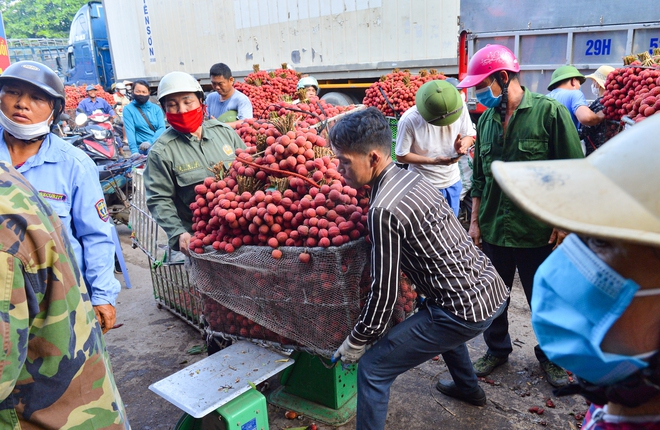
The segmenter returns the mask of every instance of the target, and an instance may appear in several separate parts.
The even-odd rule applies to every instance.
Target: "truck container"
[[[468,59],[477,51],[488,44],[502,44],[512,50],[520,63],[520,83],[534,92],[545,94],[554,70],[563,65],[572,64],[585,75],[591,73],[602,64],[620,68],[623,64],[622,57],[634,53],[649,51],[660,46],[660,9],[655,1],[646,0],[631,2],[623,2],[616,0],[584,0],[578,3],[573,0],[555,0],[540,7],[537,0],[519,0],[515,2],[493,2],[489,0],[462,0],[460,7],[460,29],[466,44],[467,55],[461,63],[459,77],[466,73]],[[583,85],[582,89],[588,100],[593,100],[589,85]],[[469,96],[471,109],[478,111],[476,100]]]
[[[210,83],[208,72],[213,63],[225,62],[237,78],[245,77],[257,63],[262,70],[273,70],[286,63],[297,71],[318,78],[323,93],[335,92],[338,99],[345,97],[351,101],[364,96],[364,88],[394,68],[415,70],[433,68],[454,76],[458,71],[457,53],[459,0],[350,0],[228,1],[191,0],[184,2],[173,0],[106,0],[104,4],[113,65],[117,80],[144,78],[154,87],[162,76],[174,70],[184,71],[196,77],[207,87]]]

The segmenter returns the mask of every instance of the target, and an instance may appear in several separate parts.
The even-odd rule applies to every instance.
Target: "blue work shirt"
[[[575,114],[575,113],[580,106],[588,106],[585,95],[579,90],[571,90],[557,88],[547,94],[547,96],[556,100],[563,104],[569,111],[573,122],[578,130],[581,126]]]
[[[229,98],[225,100],[220,101],[220,95],[215,91],[208,95],[206,99],[206,103],[208,108],[208,112],[210,116],[216,119],[229,110],[233,110],[237,111],[237,119],[240,120],[251,118],[253,118],[253,108],[249,98],[239,91],[235,90],[233,95]]]
[[[82,111],[89,117],[95,110],[99,109],[105,114],[109,114],[112,116],[116,116],[114,111],[107,101],[97,96],[94,102],[88,97],[82,100],[79,104],[77,110]]]
[[[100,182],[97,168],[93,161],[82,151],[49,132],[38,152],[17,169],[34,187],[58,215],[66,229],[74,251],[78,265],[83,273],[94,306],[105,304],[115,305],[116,298],[121,288],[119,281],[114,277],[114,263],[115,247],[112,237],[112,226],[108,221],[109,217]],[[4,131],[0,126],[0,160],[13,163],[4,137]]]
[[[163,132],[165,129],[164,115],[161,107],[148,101],[142,105],[138,105],[135,100],[124,108],[123,113],[124,128],[131,152],[135,154],[139,152],[139,145],[144,142],[149,142],[153,144]],[[138,109],[139,107],[155,129],[153,132]]]

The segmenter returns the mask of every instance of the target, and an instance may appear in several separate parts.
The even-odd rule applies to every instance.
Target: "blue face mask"
[[[498,97],[494,97],[492,92],[491,87],[495,81],[489,85],[490,86],[475,91],[475,94],[478,101],[480,103],[488,108],[492,108],[496,107],[500,104],[502,97],[501,93]]]
[[[532,302],[532,322],[539,344],[550,360],[590,382],[597,385],[611,385],[649,366],[643,359],[652,356],[655,351],[635,356],[628,356],[604,352],[600,345],[607,332],[623,313],[635,296],[660,295],[660,289],[650,289],[639,291],[640,287],[633,281],[622,277],[605,263],[575,235],[571,233],[564,241],[540,266],[535,275]]]

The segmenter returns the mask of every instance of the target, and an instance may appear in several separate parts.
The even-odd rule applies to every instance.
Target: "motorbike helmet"
[[[238,113],[236,110],[228,110],[217,118],[217,120],[224,123],[237,121],[237,117]]]
[[[167,74],[161,79],[158,86],[157,97],[162,106],[164,103],[164,99],[167,95],[185,92],[194,92],[200,99],[203,103],[204,97],[204,93],[200,84],[193,76],[184,72],[175,71]]]
[[[52,127],[58,124],[60,116],[64,110],[65,104],[65,91],[62,81],[55,72],[46,65],[32,61],[20,61],[11,65],[4,71],[0,77],[0,89],[8,80],[18,80],[36,86],[54,99],[53,112],[53,118]]]
[[[94,90],[98,90],[95,86],[90,84],[86,88],[86,92],[88,92]]]
[[[467,76],[457,85],[459,89],[474,87],[495,72],[503,70],[516,73],[520,72],[520,67],[518,61],[512,51],[502,45],[491,45],[489,44],[475,53],[468,64]]]
[[[299,90],[304,88],[310,86],[314,87],[318,94],[319,88],[318,82],[314,77],[308,76],[304,77],[299,80],[297,86],[297,90]]]
[[[569,65],[565,65],[558,68],[554,71],[552,75],[551,80],[547,88],[548,91],[551,91],[557,87],[561,82],[570,78],[577,78],[581,85],[585,82],[586,78],[573,66]]]
[[[113,89],[119,90],[124,89],[124,90],[126,89],[126,85],[122,83],[117,83],[112,85],[115,87]]]
[[[421,116],[429,123],[435,126],[444,126],[452,124],[460,117],[463,107],[463,101],[457,89],[451,84],[443,80],[434,80],[426,83],[420,87],[416,94],[415,101],[416,106]]]

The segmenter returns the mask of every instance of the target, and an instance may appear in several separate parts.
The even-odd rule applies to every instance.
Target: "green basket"
[[[397,161],[395,151],[396,141],[397,135],[398,119],[394,117],[386,117],[389,123],[391,131],[392,137],[392,144],[391,155],[392,159],[396,162]]]

